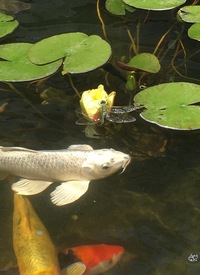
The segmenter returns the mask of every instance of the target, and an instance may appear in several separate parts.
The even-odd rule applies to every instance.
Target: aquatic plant
[[[34,44],[28,43],[13,43],[0,46],[0,56],[2,59],[0,62],[0,81],[14,82],[36,80],[54,74],[61,66],[63,75],[67,74],[71,85],[75,91],[78,97],[81,97],[79,92],[74,85],[71,76],[73,74],[86,73],[102,66],[110,60],[111,52],[111,45],[106,41],[108,38],[106,33],[105,26],[100,13],[99,0],[97,2],[97,13],[101,22],[104,36],[106,40],[97,35],[90,35],[80,32],[65,33],[51,36],[41,40]],[[160,93],[160,86],[155,84],[153,79],[163,74],[162,61],[171,47],[167,48],[163,54],[162,52],[161,45],[169,33],[173,30],[174,26],[170,27],[159,40],[152,53],[148,52],[140,52],[139,45],[139,34],[140,26],[138,24],[136,38],[133,37],[127,26],[127,33],[130,39],[130,49],[128,58],[125,56],[115,61],[114,67],[125,80],[125,88],[128,92],[129,102],[128,106],[113,106],[113,102],[115,97],[115,91],[109,95],[104,91],[101,85],[96,89],[84,92],[80,102],[83,115],[92,123],[100,122],[104,125],[104,119],[117,123],[131,122],[136,119],[126,114],[143,106],[142,95],[153,88],[152,96],[147,96],[148,101],[144,105],[146,111],[141,113],[141,117],[148,121],[153,122],[160,126],[175,129],[198,129],[198,122],[191,126],[186,125],[180,113],[176,112],[172,109],[171,114],[175,121],[179,116],[183,123],[180,127],[167,119],[159,119],[154,115],[157,111],[156,106],[150,104],[151,100],[154,102],[154,92],[156,95],[157,103],[162,105],[162,98],[164,93],[168,103],[164,115],[173,104],[173,97],[170,92]],[[171,0],[166,2],[158,0],[151,1],[125,0],[107,0],[105,3],[106,8],[113,14],[124,15],[126,11],[132,12],[137,9],[156,10],[158,11],[163,10],[172,9],[187,2],[183,0]],[[177,14],[185,21],[195,23],[187,32],[198,39],[199,13],[199,7],[195,5],[182,7]],[[173,45],[177,44],[174,55],[171,61],[169,72],[174,71],[181,77],[186,77],[178,71],[178,66],[175,66],[175,60],[180,52],[180,47],[186,61],[186,55],[180,32],[173,42]],[[187,112],[194,110],[198,118],[198,104],[193,108],[186,108]],[[177,95],[177,106],[182,106],[182,97]],[[175,89],[177,93],[182,88],[183,84],[178,82]],[[161,87],[173,89],[175,88],[170,82]],[[147,87],[153,84],[155,85],[141,92],[140,90]],[[6,22],[13,19],[13,17],[5,17]],[[132,100],[133,96],[137,105],[133,105]],[[112,114],[118,114],[123,115],[118,117]],[[192,96],[191,95],[188,88],[188,97]],[[125,114],[127,119],[121,117]],[[59,102],[58,97],[56,97],[56,102]],[[163,82],[160,78],[159,82]],[[82,124],[82,122],[76,124]]]
[[[100,37],[96,35],[92,35],[88,36],[87,34],[79,32],[73,33],[68,33],[52,36],[48,38],[42,40],[38,42],[30,48],[27,54],[31,62],[38,65],[42,65],[53,62],[59,59],[63,59],[63,74],[70,73],[82,73],[90,71],[95,69],[101,66],[109,60],[111,53],[111,48],[109,44],[104,40]]]
[[[200,41],[200,6],[196,5],[191,5],[193,6],[185,6],[181,8],[180,9],[178,12],[178,16],[184,21],[190,23],[194,23],[188,30],[188,36],[193,39]]]
[[[104,85],[100,85],[95,89],[91,89],[83,92],[81,98],[80,102],[81,112],[77,111],[78,114],[83,115],[83,118],[80,118],[75,124],[81,125],[85,125],[98,124],[103,125],[106,120],[111,122],[118,123],[127,123],[134,122],[135,118],[128,114],[137,108],[133,106],[113,106],[115,97],[117,92],[112,91],[109,95],[104,89]]]
[[[19,23],[17,23],[19,22],[12,17],[14,16],[7,15],[3,13],[0,13],[0,37],[3,37],[13,32],[17,27]]]
[[[138,106],[143,107],[143,111],[141,112],[140,116],[147,121],[151,122],[165,128],[180,130],[194,130],[200,128],[200,85],[184,82],[178,82],[174,83],[166,83],[154,86],[146,89],[138,93],[134,98],[135,105]]]
[[[3,60],[0,61],[0,81],[14,82],[23,81],[28,81],[43,78],[52,74],[61,66],[61,59],[54,62],[40,66],[34,64],[28,59],[27,55],[27,51],[32,47],[32,43],[12,43],[10,44],[0,45],[0,56]]]
[[[163,10],[172,9],[185,3],[187,1],[185,0],[169,0],[165,1],[159,0],[150,0],[152,1],[146,0],[123,0],[124,2],[125,3],[136,8],[152,10]]]
[[[83,92],[81,97],[80,104],[83,115],[90,120],[95,122],[97,121],[104,120],[104,117],[110,112],[113,105],[116,94],[114,91],[109,94],[104,90],[104,85],[100,85],[96,88],[98,89],[94,89],[88,90]],[[103,108],[104,110],[101,109]]]
[[[185,0],[167,0],[169,1],[154,0],[148,1],[150,0],[116,0],[118,1],[112,0],[106,0],[106,1],[105,5],[108,11],[114,14],[119,15],[125,15],[125,10],[130,11],[134,11],[134,8],[144,9],[151,10],[163,10],[172,9],[181,5],[185,3],[187,1]]]
[[[125,15],[126,11],[126,10],[131,12],[135,10],[134,8],[128,5],[122,0],[106,0],[105,5],[106,9],[111,13],[117,15]]]
[[[110,57],[111,53],[111,47],[107,42],[97,35],[92,35],[88,36],[87,34],[79,32],[72,33],[66,33],[49,37],[40,41],[35,44],[27,43],[16,43],[1,45],[0,48],[0,56],[3,60],[0,61],[0,81],[7,81],[11,82],[24,81],[28,81],[43,78],[52,74],[57,71],[59,67],[63,64],[63,74],[72,73],[82,73],[96,69],[106,63]],[[18,26],[18,22],[11,16],[1,13],[0,14],[0,38],[14,31],[14,29]]]
[[[148,79],[153,79],[149,74],[155,74],[163,72],[162,62],[170,47],[161,55],[162,49],[159,49],[164,40],[174,27],[173,25],[160,39],[153,52],[154,53],[139,53],[139,28],[142,26],[138,24],[136,38],[133,37],[127,26],[127,32],[129,36],[131,43],[130,49],[132,50],[134,55],[125,63],[125,57],[116,61],[116,66],[125,72],[126,80],[126,89],[134,95],[134,103],[136,107],[142,107],[144,108],[140,115],[145,120],[156,124],[162,127],[166,128],[182,130],[191,130],[200,128],[200,110],[199,105],[200,99],[199,86],[193,83],[177,82],[172,84],[173,78],[171,77],[170,81],[171,82],[153,86],[148,88]],[[105,7],[110,13],[118,15],[125,15],[125,10],[130,11],[126,6],[148,10],[153,10],[157,11],[171,9],[179,6],[185,3],[187,1],[163,1],[157,0],[153,1],[143,0],[120,0],[115,3],[111,0],[106,0]],[[179,9],[178,14],[184,22],[196,23],[187,31],[190,37],[198,40],[200,35],[199,28],[200,24],[200,7],[194,2],[192,6],[184,6]],[[181,40],[181,32],[173,42],[174,46],[177,42],[177,46],[175,49],[175,53],[170,65],[172,68],[170,71],[174,70],[179,76],[188,78],[178,71],[178,66],[174,66],[176,58],[180,53],[182,51],[184,55],[184,62],[186,62],[186,52],[182,41]],[[144,90],[139,91],[144,88]]]

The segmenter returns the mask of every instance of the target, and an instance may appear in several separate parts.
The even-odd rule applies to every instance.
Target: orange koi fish
[[[63,261],[65,260],[67,263],[68,257],[74,258],[73,260],[81,262],[86,266],[86,271],[82,274],[87,275],[91,275],[100,274],[110,269],[119,261],[121,257],[124,252],[124,248],[121,246],[116,246],[103,244],[100,244],[96,245],[88,245],[75,247],[68,249],[64,249],[60,251],[60,256],[59,258],[63,257]],[[65,255],[65,259],[64,260],[63,254]]]

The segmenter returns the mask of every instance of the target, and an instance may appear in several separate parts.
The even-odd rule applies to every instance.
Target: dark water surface
[[[106,132],[104,128],[100,127],[102,135],[98,140],[87,137],[84,132],[86,126],[79,126],[74,123],[77,119],[75,110],[78,105],[78,99],[70,85],[68,79],[58,73],[44,83],[36,86],[36,83],[12,83],[17,88],[18,94],[2,82],[1,88],[9,89],[9,92],[0,92],[0,104],[8,103],[4,112],[0,114],[0,146],[18,146],[36,149],[63,149],[72,144],[89,144],[94,148],[113,148],[131,154],[132,161],[123,174],[117,174],[105,179],[92,182],[88,191],[83,197],[73,204],[61,207],[57,207],[51,204],[49,195],[56,185],[49,188],[40,194],[30,197],[32,203],[39,216],[47,228],[56,246],[71,247],[80,245],[104,243],[124,246],[125,252],[119,264],[104,274],[127,275],[133,274],[168,275],[193,275],[200,274],[200,258],[195,261],[187,260],[192,253],[200,257],[200,131],[187,132],[164,130],[143,122],[136,113],[137,123],[125,124],[120,126],[108,125],[111,131]],[[96,1],[35,0],[23,2],[31,3],[31,8],[14,14],[20,23],[19,28],[10,37],[6,38],[6,42],[15,41],[35,42],[51,35],[67,32],[80,31],[90,34],[97,34],[103,37],[101,28],[96,11]],[[13,194],[10,187],[12,183],[5,179],[1,184],[0,201],[1,216],[0,237],[0,271],[17,265],[12,246],[12,228]],[[119,58],[123,55],[128,55],[130,42],[125,28],[128,27],[134,37],[138,22],[143,22],[147,13],[142,10],[129,15],[124,19],[110,15],[102,6],[102,15],[106,24],[107,35],[113,48],[113,58]],[[174,22],[176,11],[154,13],[153,11],[140,29],[140,51],[147,51],[152,52],[161,37]],[[103,83],[108,91],[117,90],[117,101],[126,105],[130,97],[124,93],[124,84],[122,80],[109,74],[107,80],[105,71],[100,69],[87,74],[73,76],[73,81],[80,92]],[[187,60],[188,78],[181,77],[173,72],[167,70],[175,51],[171,50],[163,61],[166,70],[159,76],[148,79],[150,85],[166,82],[172,77],[177,81],[188,81],[199,83],[199,54]],[[48,105],[42,105],[41,91],[50,86],[61,89],[71,97],[69,101],[57,100],[51,100]],[[199,49],[199,43],[187,38],[187,27],[181,38],[189,56]],[[178,25],[165,42],[165,47],[176,38],[176,32],[182,28]],[[16,271],[1,271],[0,274],[16,274]],[[181,55],[177,62],[182,64],[183,60]],[[184,73],[182,66],[180,71]]]

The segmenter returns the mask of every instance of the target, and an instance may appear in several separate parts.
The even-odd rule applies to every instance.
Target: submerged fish
[[[23,178],[12,185],[12,189],[19,194],[26,195],[31,195],[39,193],[46,189],[51,184],[56,181],[62,182],[50,195],[53,203],[60,206],[73,202],[81,197],[88,189],[90,181],[93,180],[104,178],[122,169],[122,173],[129,163],[131,159],[129,155],[113,149],[106,149],[94,150],[90,145],[72,145],[68,148],[63,150],[41,151],[37,151],[19,147],[0,147],[0,180],[4,179],[10,174]]]
[[[55,248],[47,231],[37,215],[28,199],[22,196],[15,193],[14,196],[14,202],[13,225],[13,244],[15,253],[19,266],[20,274],[29,275],[42,273],[43,274],[60,274],[60,271],[57,257]]]
[[[13,225],[13,243],[15,254],[17,258],[20,274],[27,275],[55,275],[60,274],[65,275],[79,275],[83,274],[86,268],[84,264],[80,262],[75,263],[66,268],[65,270],[61,271],[59,265],[57,256],[57,252],[54,246],[47,230],[39,218],[32,206],[28,198],[22,196],[15,193],[14,196],[14,202]]]
[[[21,11],[24,10],[30,9],[31,5],[31,4],[16,0],[0,0],[0,11],[4,11],[16,13]]]
[[[110,269],[119,261],[121,257],[124,252],[124,248],[121,246],[117,246],[102,244],[98,244],[100,245],[88,245],[75,247],[68,249],[64,249],[60,251],[66,255],[66,259],[67,261],[67,256],[71,257],[75,257],[76,260],[81,261],[84,265],[85,263],[86,268],[85,272],[82,274],[87,275],[91,275],[100,274]]]

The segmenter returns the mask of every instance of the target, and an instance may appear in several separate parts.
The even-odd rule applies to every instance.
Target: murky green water
[[[200,219],[200,136],[199,131],[191,132],[176,132],[169,130],[163,130],[143,122],[136,113],[137,123],[125,124],[119,129],[114,125],[108,125],[112,131],[98,139],[92,139],[85,136],[84,127],[75,124],[76,118],[75,109],[78,105],[78,100],[75,96],[67,78],[61,77],[59,73],[37,88],[35,84],[24,83],[13,84],[20,93],[16,93],[5,84],[0,86],[11,91],[0,93],[0,104],[8,103],[4,112],[0,114],[0,146],[18,146],[36,149],[61,149],[73,144],[87,143],[96,148],[113,148],[131,154],[132,161],[123,174],[117,174],[105,179],[92,182],[88,191],[83,197],[73,204],[62,207],[57,207],[51,204],[49,195],[55,186],[38,195],[29,197],[39,216],[47,228],[56,245],[70,247],[86,244],[108,243],[124,246],[126,251],[121,260],[116,267],[104,274],[127,275],[133,274],[172,275],[193,275],[200,274],[200,260],[193,262],[188,260],[189,254],[194,253],[200,256],[200,239],[199,235]],[[18,30],[9,39],[19,41],[34,42],[44,37],[64,32],[81,31],[91,34],[97,34],[102,35],[101,26],[96,14],[95,1],[66,1],[62,0],[52,1],[43,0],[25,1],[31,3],[31,9],[20,12],[15,15],[21,24]],[[13,194],[10,188],[11,182],[6,180],[1,183],[0,202],[1,215],[0,238],[0,269],[17,264],[15,258],[12,246],[12,226]],[[126,22],[118,17],[111,16],[102,8],[102,15],[107,25],[106,29],[110,41],[113,46],[114,57],[119,57],[128,52],[130,41],[126,32],[126,25],[131,30],[133,37],[138,23],[146,15],[142,11],[127,15]],[[141,26],[140,35],[140,47],[142,51],[152,51],[162,35],[168,30],[172,23],[169,19],[174,17],[172,12],[162,13],[151,13],[148,20]],[[73,76],[73,81],[80,92],[103,83],[108,90],[117,90],[117,101],[127,104],[129,97],[123,94],[124,84],[120,79],[109,74],[106,82],[105,73],[102,69],[82,75]],[[38,94],[49,85],[63,90],[73,98],[73,104],[68,106],[55,102],[51,102],[47,105],[41,105],[42,100]],[[166,74],[149,80],[151,84],[167,81],[171,75],[177,80],[198,82],[199,72],[199,55],[187,61],[188,78],[181,78],[172,72],[166,70]],[[199,48],[199,44],[189,39],[184,32],[182,39],[189,55]],[[167,68],[173,55],[171,50],[165,61]],[[167,40],[167,44],[174,39],[175,30]],[[74,214],[79,218],[74,221]]]

